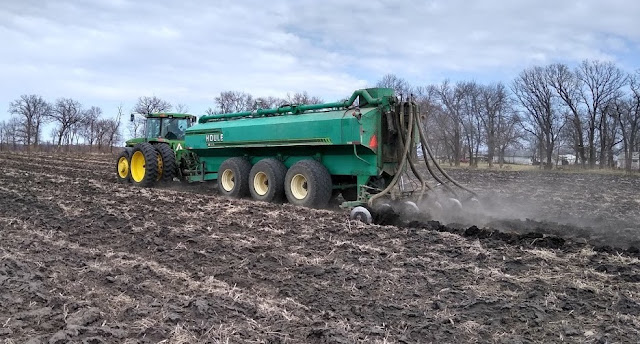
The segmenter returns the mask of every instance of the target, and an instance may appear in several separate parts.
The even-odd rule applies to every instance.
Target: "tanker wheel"
[[[130,164],[131,148],[126,148],[118,155],[116,169],[116,174],[118,182],[122,183],[126,183],[130,182]]]
[[[160,143],[162,144],[156,144],[155,148],[157,151],[161,161],[161,167],[159,166],[159,181],[163,183],[172,182],[175,174],[176,166],[176,157],[174,151],[170,148],[168,144]]]
[[[284,187],[285,177],[287,170],[285,166],[281,161],[271,158],[261,160],[252,167],[249,176],[250,191],[252,198],[260,201],[275,202],[281,202],[284,197]]]
[[[249,194],[249,175],[251,168],[251,164],[247,159],[240,157],[234,157],[226,160],[221,164],[218,173],[218,186],[221,193],[226,196],[234,198],[240,198]]]
[[[285,178],[285,193],[289,202],[296,205],[313,208],[319,208],[327,205],[332,195],[332,185],[331,176],[326,168],[320,162],[313,160],[303,160],[294,164],[287,172]]]
[[[367,208],[360,206],[353,208],[351,212],[350,213],[350,219],[362,222],[366,224],[370,224],[373,223],[373,218],[370,212]]]
[[[146,187],[154,185],[158,178],[158,153],[152,145],[148,143],[139,143],[132,150],[130,162],[130,170],[131,180],[133,184]]]

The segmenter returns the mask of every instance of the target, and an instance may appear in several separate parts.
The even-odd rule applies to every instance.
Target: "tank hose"
[[[425,188],[429,190],[433,189],[424,179],[417,169],[413,160],[409,155],[409,151],[412,145],[413,135],[413,131],[417,126],[422,151],[425,164],[430,175],[457,198],[457,193],[434,171],[429,161],[430,159],[432,163],[444,178],[459,188],[477,197],[475,192],[457,182],[441,167],[431,149],[420,117],[417,104],[413,100],[400,103],[397,120],[396,125],[400,129],[398,135],[400,145],[398,145],[398,152],[400,156],[400,164],[397,171],[402,171],[408,163],[413,173],[421,183],[421,192],[419,198],[421,199]],[[386,188],[371,197],[368,202],[369,206],[372,206],[374,201],[386,195],[397,185],[399,178],[402,173],[396,173],[391,181]],[[404,123],[404,118],[407,113],[405,110],[405,105],[409,105],[410,109],[408,112],[409,121],[405,136]]]
[[[419,181],[421,186],[420,189],[419,200],[421,200],[424,194],[425,189],[432,190],[432,187],[426,182],[422,176],[418,171],[415,165],[415,162],[412,157],[412,153],[408,158],[409,165],[413,173]],[[406,144],[406,139],[401,130],[401,142],[403,146]],[[410,146],[413,146],[413,134],[409,143]],[[413,116],[416,116],[416,113],[414,111]],[[400,118],[403,117],[401,113]],[[404,106],[401,107],[404,109]]]
[[[417,119],[417,124],[419,132],[422,154],[423,152],[423,158],[428,171],[435,180],[442,185],[451,193],[456,197],[458,196],[455,191],[433,171],[431,164],[429,162],[431,155],[428,153],[426,148],[428,144],[422,123],[419,115],[416,115]],[[437,165],[437,161],[434,160],[434,164]],[[418,105],[415,105],[416,110]]]
[[[425,147],[427,152],[429,156],[440,173],[448,180],[453,184],[458,187],[466,191],[475,196],[478,196],[475,192],[464,186],[459,183],[455,180],[447,173],[443,169],[438,162],[432,151],[428,142],[426,139],[426,135],[424,132],[424,128],[422,124],[421,120],[419,116],[417,116],[417,121],[418,129],[420,133],[421,140],[421,144]],[[433,176],[435,174],[430,171],[430,172]],[[425,159],[426,162],[426,156]]]
[[[372,206],[374,201],[379,198],[380,198],[389,193],[396,185],[400,176],[403,173],[396,173],[392,180],[389,184],[384,190],[379,193],[374,195],[370,198],[368,202],[369,206]],[[403,170],[407,161],[408,154],[411,144],[405,144],[400,161],[400,165],[397,170],[399,172]],[[413,122],[414,120],[414,116],[413,112],[409,112],[409,120],[407,132],[407,137],[411,137],[413,130],[414,126]],[[399,111],[401,116],[404,111]],[[399,139],[402,140],[402,138]]]

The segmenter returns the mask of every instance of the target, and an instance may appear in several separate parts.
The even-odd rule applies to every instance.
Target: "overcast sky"
[[[318,1],[271,0],[267,1],[59,0],[0,0],[0,120],[8,118],[9,102],[23,94],[39,94],[52,101],[59,97],[73,97],[86,106],[101,106],[106,115],[112,116],[120,103],[128,113],[139,96],[154,95],[176,104],[185,103],[196,116],[202,114],[221,90],[245,91],[258,96],[283,96],[288,92],[307,91],[328,101],[349,96],[355,89],[372,85],[386,73],[393,73],[417,85],[441,82],[444,78],[508,82],[525,67],[556,62],[576,63],[584,59],[612,60],[628,71],[640,68],[640,0],[572,1],[568,0],[402,1],[373,0],[367,1],[330,0]]]

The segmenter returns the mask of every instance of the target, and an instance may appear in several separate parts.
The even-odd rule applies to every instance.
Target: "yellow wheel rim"
[[[307,184],[307,180],[305,176],[301,174],[296,174],[292,179],[290,183],[291,190],[292,194],[296,199],[301,200],[306,197],[308,193]]]
[[[254,189],[257,194],[261,196],[263,196],[268,192],[269,188],[268,183],[268,179],[267,175],[263,172],[258,172],[254,177]]]
[[[232,191],[235,185],[235,180],[233,171],[230,169],[226,169],[222,174],[220,180],[222,184],[223,189],[228,192]]]
[[[126,179],[129,173],[129,163],[126,157],[121,157],[118,161],[118,174],[121,179]]]
[[[163,167],[163,163],[161,155],[158,152],[157,154],[157,160],[158,170],[157,181],[160,181],[162,177]]]
[[[144,154],[140,151],[136,151],[131,158],[130,169],[131,167],[131,176],[135,182],[139,182],[143,181],[146,172],[145,165],[146,164]]]

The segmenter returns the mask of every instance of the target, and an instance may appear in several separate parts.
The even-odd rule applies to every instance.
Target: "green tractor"
[[[181,171],[178,167],[178,163],[184,159],[184,139],[186,130],[196,122],[196,117],[188,114],[170,113],[144,114],[146,119],[145,124],[144,137],[127,140],[124,149],[117,158],[117,178],[120,183],[131,183],[142,186],[151,186],[155,184],[172,181],[174,177],[181,177]],[[131,114],[131,121],[135,120],[135,114]]]

